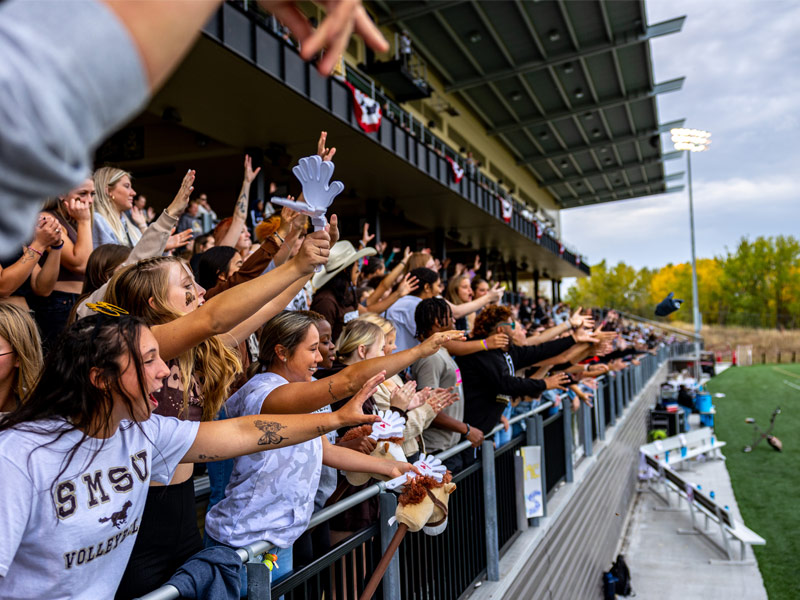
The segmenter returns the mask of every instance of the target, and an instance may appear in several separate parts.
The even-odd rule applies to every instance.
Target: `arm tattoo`
[[[237,202],[236,206],[236,210],[237,214],[244,218],[246,216],[247,202],[248,196],[246,192],[243,192],[240,196]]]
[[[213,455],[199,454],[198,457],[199,460],[204,460],[213,461],[218,460],[222,457],[218,455]]]
[[[289,438],[279,435],[278,431],[287,427],[278,422],[273,421],[271,422],[259,420],[256,420],[253,425],[258,429],[263,432],[263,434],[256,444],[263,446],[274,444],[276,445]]]
[[[324,435],[328,432],[328,428],[323,426],[317,426],[317,431],[319,435]]]
[[[37,259],[37,255],[34,251],[30,249],[26,249],[20,261],[21,264],[26,264]]]
[[[331,398],[334,403],[338,401],[338,399],[334,394],[332,390],[332,381],[329,381],[328,387],[328,391]]]

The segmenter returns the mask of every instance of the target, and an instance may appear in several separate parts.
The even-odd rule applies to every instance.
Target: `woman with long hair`
[[[121,169],[112,167],[103,167],[95,171],[93,178],[96,196],[94,205],[93,240],[94,247],[107,243],[120,244],[131,248],[136,245],[142,234],[138,226],[127,217],[125,213],[131,210],[136,193],[132,186],[132,178],[131,174]]]
[[[29,312],[10,302],[0,302],[0,414],[17,409],[24,401],[27,395],[33,388],[42,366],[42,352],[38,329]]]
[[[57,340],[37,383],[22,406],[0,420],[0,520],[4,525],[0,543],[0,597],[23,599],[56,598],[113,598],[136,538],[140,534],[149,481],[168,483],[179,463],[205,462],[304,442],[342,425],[373,422],[376,417],[364,415],[360,405],[370,388],[357,395],[343,409],[332,414],[268,416],[263,414],[215,422],[199,423],[150,415],[157,404],[152,394],[160,388],[169,371],[159,354],[159,342],[148,327],[116,306],[104,305],[95,307],[104,312],[75,322]]]
[[[327,258],[330,235],[324,230],[309,236],[296,258],[268,273],[224,292],[204,303],[204,289],[197,285],[187,264],[175,257],[156,257],[125,267],[113,276],[107,287],[105,301],[121,307],[138,316],[151,326],[170,371],[156,397],[158,404],[156,414],[194,421],[212,421],[229,395],[230,388],[242,367],[236,347],[267,320],[282,310],[307,280],[317,264],[323,264]],[[203,548],[196,521],[191,465],[180,466],[166,489],[154,483],[147,500],[146,515],[117,598],[136,597],[163,583],[185,559]]]
[[[445,294],[445,299],[452,305],[456,306],[470,302],[474,298],[469,276],[465,275],[460,275],[451,278],[448,282]],[[469,332],[474,321],[475,312],[469,315],[461,316],[455,320],[455,328],[461,330]]]
[[[408,463],[382,460],[342,447],[332,445],[323,437],[276,455],[266,454],[244,460],[237,460],[224,499],[213,507],[206,517],[206,531],[212,543],[238,547],[262,540],[271,541],[277,548],[281,579],[291,572],[291,545],[305,531],[313,509],[322,464],[343,470],[380,473],[388,477],[396,477],[412,468]],[[315,381],[313,376],[322,357],[319,352],[319,334],[313,318],[303,313],[285,311],[268,321],[262,332],[258,363],[252,366],[253,377],[226,402],[229,416],[289,411],[294,412],[319,411],[340,395],[336,392],[346,385],[350,390],[376,380],[368,378],[377,373],[395,373],[412,363],[415,355],[426,355],[435,351],[453,332],[429,339],[415,351],[365,361],[327,378]]]

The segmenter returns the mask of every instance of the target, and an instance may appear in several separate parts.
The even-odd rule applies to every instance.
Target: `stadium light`
[[[699,384],[701,374],[700,361],[700,341],[701,319],[700,315],[696,261],[692,186],[691,153],[705,151],[711,143],[711,133],[703,130],[680,128],[675,128],[670,130],[672,141],[676,151],[686,151],[687,159],[687,178],[688,182],[692,273],[693,317],[695,333],[695,378]]]

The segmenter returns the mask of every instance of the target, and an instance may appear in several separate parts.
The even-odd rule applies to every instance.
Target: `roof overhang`
[[[528,168],[562,208],[665,192],[667,182],[663,162],[673,156],[662,152],[659,134],[683,122],[659,123],[655,96],[681,89],[683,77],[658,84],[654,83],[649,40],[682,30],[684,16],[648,26],[643,0],[602,0],[527,2],[520,0],[480,0],[468,2],[427,0],[376,0],[372,3],[380,25],[391,25],[408,31],[416,49],[443,80],[446,92],[456,94],[482,120],[488,134],[502,140],[520,164]]]

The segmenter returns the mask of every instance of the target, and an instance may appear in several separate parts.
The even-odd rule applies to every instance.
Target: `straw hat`
[[[356,261],[366,256],[371,256],[377,254],[377,250],[372,247],[367,247],[357,252],[351,242],[347,241],[339,241],[331,248],[328,262],[319,273],[316,273],[312,278],[312,285],[315,290],[319,289],[345,268],[351,265]]]

